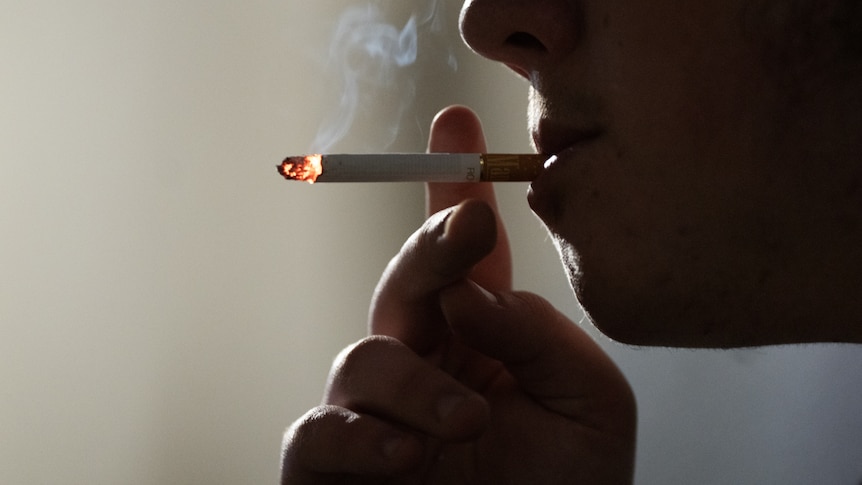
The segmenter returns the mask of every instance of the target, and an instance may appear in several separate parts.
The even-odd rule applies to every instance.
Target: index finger
[[[498,217],[493,189],[490,184],[477,183],[428,184],[427,207],[433,213],[420,230],[409,239],[388,266],[375,292],[369,317],[371,333],[393,336],[420,352],[435,345],[448,329],[439,308],[438,294],[442,288],[468,276],[495,291],[511,288],[511,264],[508,242]],[[440,111],[432,124],[428,151],[480,153],[486,149],[480,120],[470,109],[459,106],[453,106]]]
[[[491,208],[496,217],[497,242],[494,248],[473,270],[469,277],[484,287],[493,291],[509,290],[512,286],[512,274],[511,253],[507,234],[500,218],[493,183],[429,183],[426,187],[426,208],[429,216],[437,212],[456,205],[468,199],[482,200]],[[442,110],[433,120],[428,146],[428,152],[442,152],[485,153],[487,149],[481,122],[477,115],[465,106],[451,106]]]

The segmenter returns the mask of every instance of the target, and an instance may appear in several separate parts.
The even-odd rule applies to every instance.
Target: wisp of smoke
[[[389,120],[374,120],[385,125],[379,128],[386,140],[374,140],[375,144],[386,147],[394,143],[405,115],[411,107],[416,95],[416,64],[422,40],[434,37],[446,37],[446,24],[441,0],[425,0],[401,29],[387,21],[380,1],[347,8],[338,20],[329,49],[328,75],[340,85],[335,108],[324,120],[309,151],[316,153],[326,153],[349,133],[365,107],[386,104],[392,114]],[[448,68],[457,69],[455,55],[450,47],[446,52]]]

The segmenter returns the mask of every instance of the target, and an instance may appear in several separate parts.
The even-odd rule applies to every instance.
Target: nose
[[[504,63],[527,79],[532,79],[535,73],[551,65],[576,47],[583,22],[578,8],[573,0],[465,0],[461,11],[460,27],[463,40],[477,53],[490,59]]]

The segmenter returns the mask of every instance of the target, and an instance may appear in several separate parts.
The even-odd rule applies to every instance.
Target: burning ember
[[[293,180],[306,181],[309,183],[314,183],[323,171],[322,163],[323,155],[309,155],[302,157],[287,157],[281,164],[277,166],[279,173],[288,180]]]

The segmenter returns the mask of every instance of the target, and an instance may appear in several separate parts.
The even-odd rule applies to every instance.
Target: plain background
[[[421,184],[311,185],[283,182],[273,167],[284,155],[304,153],[339,94],[326,61],[330,37],[340,14],[355,1],[207,1],[4,0],[0,22],[0,484],[213,484],[278,483],[280,435],[288,424],[318,402],[331,359],[341,348],[363,336],[369,295],[385,263],[423,219]],[[719,352],[628,348],[596,336],[626,372],[640,400],[638,484],[697,483],[860,483],[862,471],[862,347],[828,345]],[[459,44],[455,22],[459,2],[443,1],[446,21],[429,30],[436,47],[419,53],[418,65],[396,69],[397,84],[367,94],[352,133],[336,146],[343,151],[422,150],[430,117],[446,103],[468,103],[482,115],[493,151],[528,151],[525,121],[526,86],[503,68],[478,59]],[[582,319],[543,227],[525,206],[525,184],[501,185],[502,205],[514,244],[517,287],[545,295],[578,322]],[[375,128],[391,124],[393,108],[387,104],[410,78],[416,98],[396,124],[403,129],[391,145]],[[390,2],[387,19],[400,30],[413,8],[427,9],[427,2]]]

